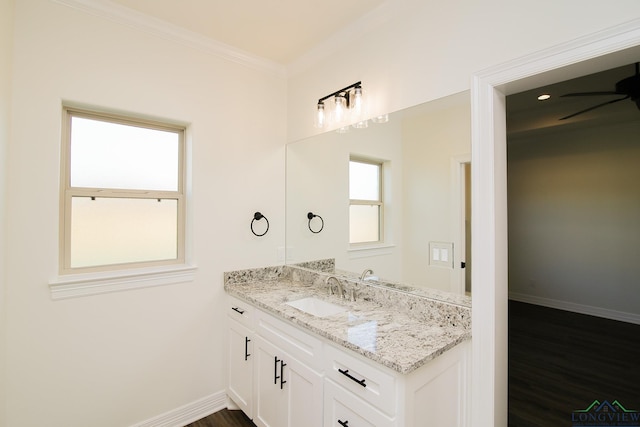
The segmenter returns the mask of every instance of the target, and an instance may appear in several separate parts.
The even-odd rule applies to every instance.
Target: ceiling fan
[[[561,118],[558,120],[565,120],[606,105],[616,103],[630,98],[637,106],[640,110],[640,63],[635,63],[635,75],[631,76],[619,81],[615,85],[615,91],[587,92],[572,93],[561,95],[561,97],[591,96],[614,95],[619,95],[624,97],[601,103],[586,109],[577,112]]]

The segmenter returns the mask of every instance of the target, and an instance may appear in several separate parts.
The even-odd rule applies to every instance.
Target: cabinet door
[[[285,390],[286,381],[281,377],[286,368],[281,351],[257,335],[254,349],[255,351],[254,374],[255,378],[254,389],[254,393],[255,411],[253,421],[259,427],[284,427],[286,422],[287,414],[287,398],[288,386]]]
[[[323,385],[321,376],[280,349],[260,337],[256,337],[255,393],[255,412],[254,423],[260,427],[322,427],[322,405]]]
[[[323,411],[323,380],[321,375],[315,372],[305,365],[290,357],[286,362],[284,373],[286,383],[284,388],[288,388],[288,396],[287,421],[286,426],[291,427],[322,427]]]
[[[229,348],[229,360],[228,395],[240,408],[249,418],[252,418],[253,376],[253,343],[252,334],[249,329],[232,319],[229,319],[229,334],[228,338]]]

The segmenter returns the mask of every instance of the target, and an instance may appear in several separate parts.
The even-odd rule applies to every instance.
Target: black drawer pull
[[[251,340],[247,337],[245,337],[245,355],[244,360],[247,361],[250,354],[248,352],[248,344]]]
[[[346,370],[338,369],[339,372],[355,382],[359,384],[364,387],[366,387],[365,381],[367,380],[365,379],[359,380],[349,374],[349,370]]]
[[[283,380],[283,372],[284,366],[287,366],[286,363],[282,362],[284,361],[282,360],[279,362],[281,363],[280,368],[280,388],[282,391],[283,387],[283,385],[288,381]]]
[[[239,309],[238,307],[232,307],[232,311],[233,310],[237,312],[242,315],[243,313],[244,315],[244,310]]]
[[[283,389],[283,385],[287,382],[283,378],[283,374],[284,366],[287,366],[285,362],[282,360],[275,356],[274,361],[274,384],[278,384],[277,383],[278,378],[280,381],[280,389]],[[278,361],[280,364],[280,375],[278,375]]]
[[[346,420],[348,421],[342,421],[339,419],[338,418],[338,422],[341,426],[345,427],[348,427],[348,422],[350,421]]]

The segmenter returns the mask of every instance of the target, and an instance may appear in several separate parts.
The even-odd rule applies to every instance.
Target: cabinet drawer
[[[253,306],[245,302],[231,296],[228,296],[228,300],[227,311],[229,317],[252,329],[253,327],[254,310]]]
[[[293,357],[318,372],[321,372],[323,365],[323,348],[322,341],[314,336],[280,320],[271,315],[260,310],[255,310],[255,318],[256,332],[267,341],[280,348]]]
[[[324,427],[392,427],[396,426],[395,420],[388,418],[374,408],[353,395],[330,380],[326,379],[324,386]]]
[[[393,417],[396,413],[397,403],[396,378],[385,370],[383,366],[375,366],[347,353],[328,344],[325,348],[325,375],[336,383],[374,406],[386,414]]]

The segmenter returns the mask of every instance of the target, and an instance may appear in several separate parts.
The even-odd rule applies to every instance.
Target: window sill
[[[353,246],[348,249],[347,252],[350,259],[364,258],[366,257],[384,255],[388,255],[392,254],[396,246],[395,244],[372,244],[374,245]]]
[[[51,298],[56,300],[123,291],[142,288],[192,282],[198,267],[182,264],[180,265],[133,270],[114,271],[61,276],[49,283]]]

